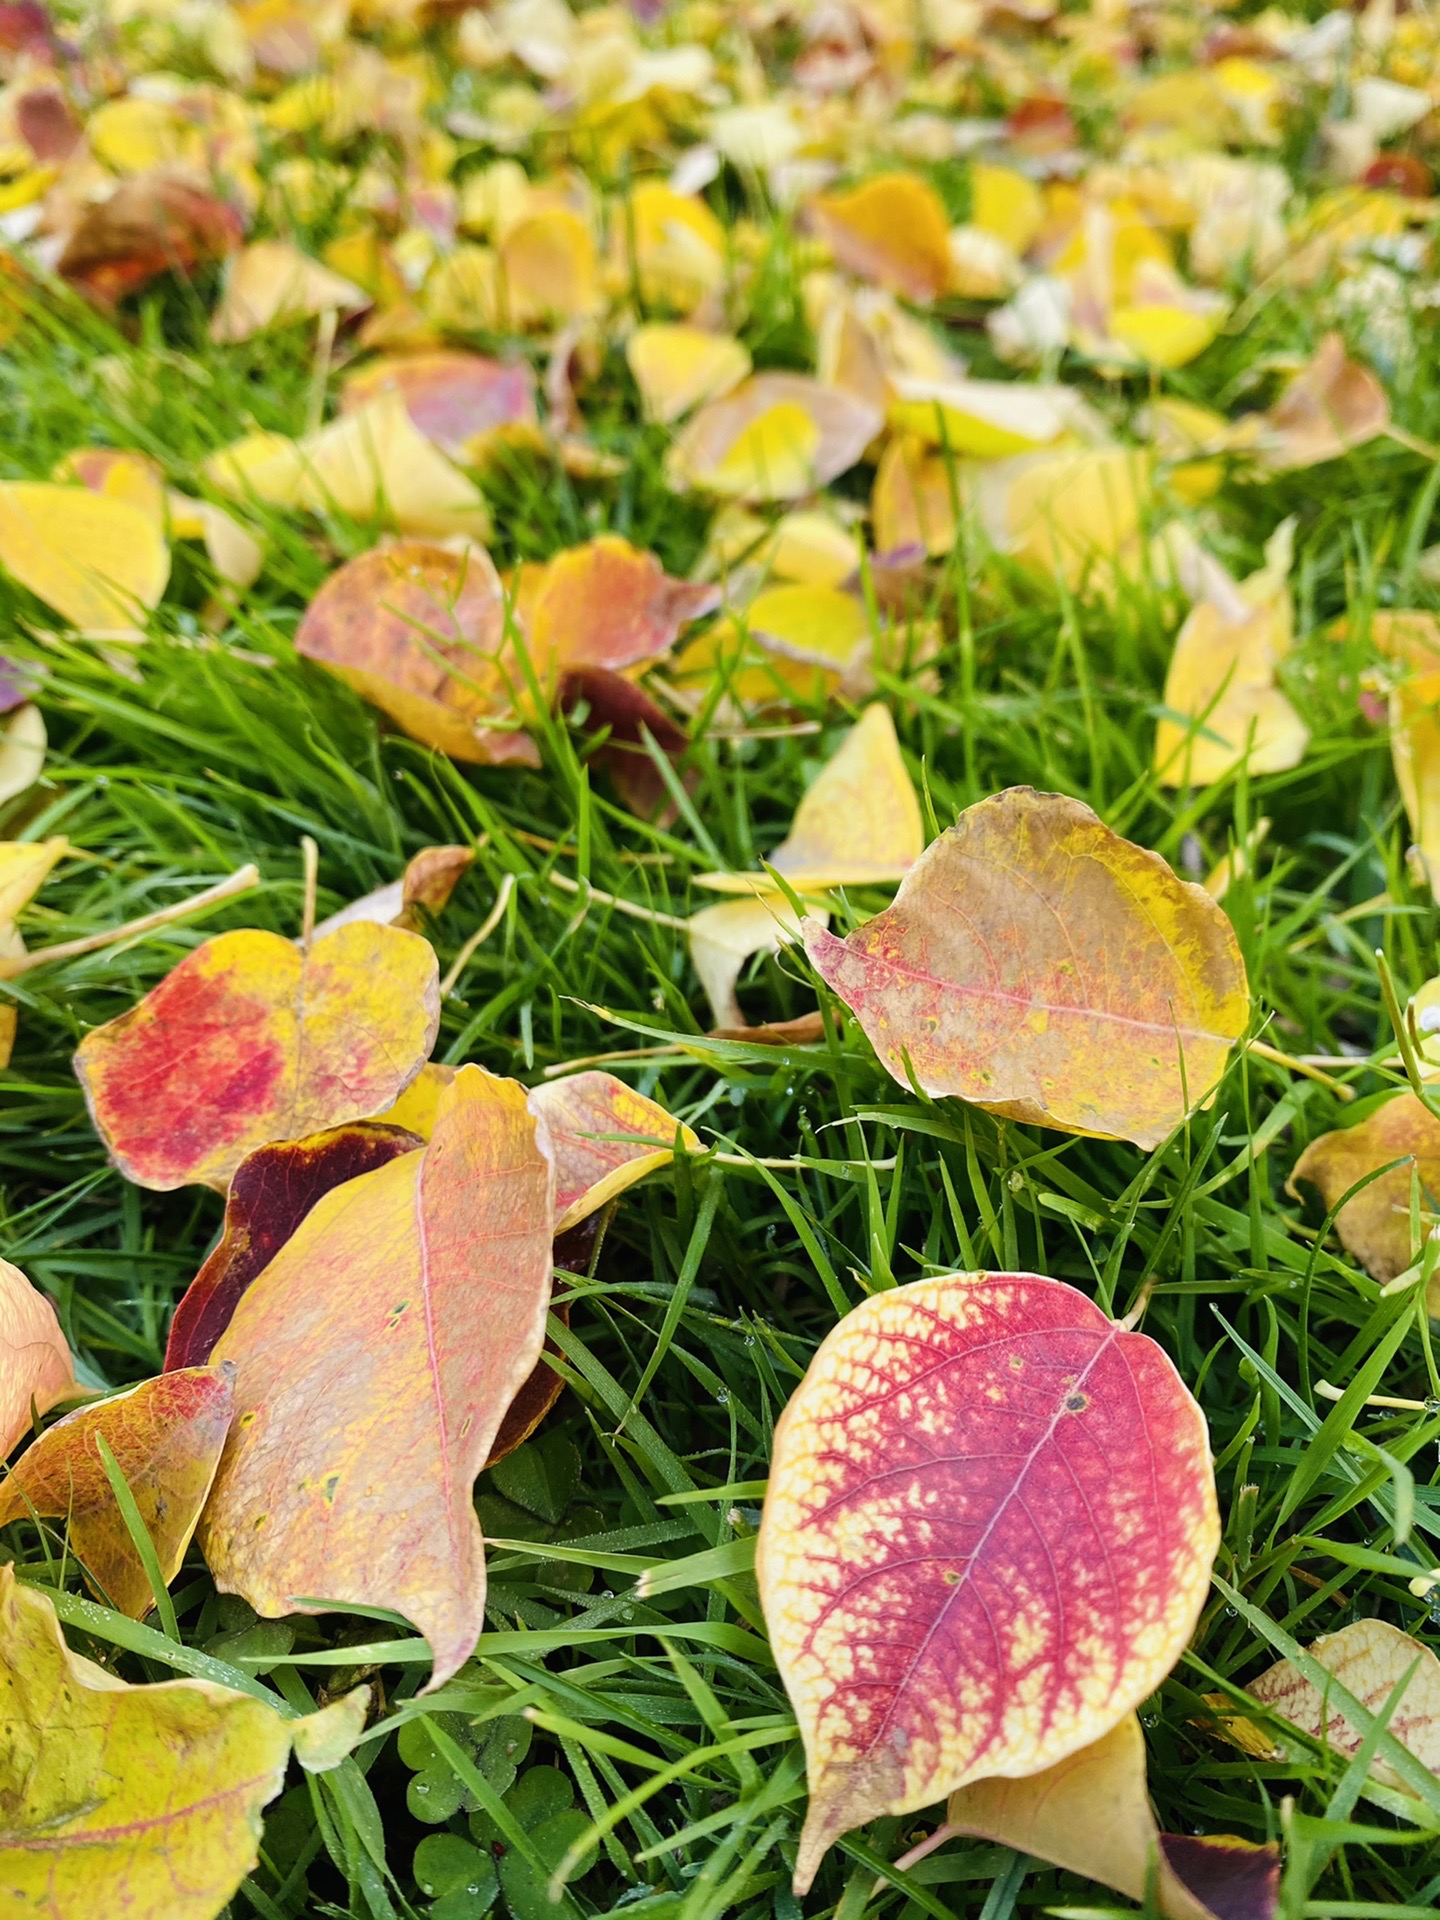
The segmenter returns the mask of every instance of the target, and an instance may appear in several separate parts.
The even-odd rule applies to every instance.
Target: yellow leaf
[[[710,1003],[715,1028],[745,1027],[747,1019],[736,997],[736,984],[746,963],[757,954],[778,952],[782,945],[799,937],[800,923],[789,903],[775,893],[724,901],[695,913],[687,924],[692,963]],[[812,915],[824,923],[829,917],[820,913]]]
[[[1252,1920],[1265,1920],[1273,1912],[1279,1879],[1279,1852],[1227,1836],[1183,1837],[1160,1834],[1148,1795],[1144,1740],[1138,1719],[1132,1712],[1102,1738],[1041,1772],[1018,1779],[995,1777],[977,1781],[950,1796],[943,1833],[979,1836],[1113,1888],[1139,1903],[1149,1901],[1153,1876],[1155,1901],[1166,1920],[1213,1920],[1217,1905],[1225,1914],[1244,1913]]]
[[[809,202],[809,220],[844,269],[915,302],[931,302],[947,289],[951,275],[949,224],[943,203],[929,182],[913,172],[878,173],[849,191],[822,195]]]
[[[33,786],[42,772],[47,744],[47,737],[42,712],[32,703],[26,702],[0,721],[0,804],[9,801]]]
[[[638,327],[626,343],[626,357],[640,394],[647,417],[664,425],[677,420],[703,402],[727,393],[750,373],[751,362],[747,349],[731,335],[713,334],[696,327],[655,323]]]
[[[673,1161],[677,1134],[685,1152],[703,1152],[700,1139],[656,1102],[634,1091],[612,1075],[593,1070],[555,1079],[534,1088],[528,1096],[529,1109],[544,1126],[556,1171],[554,1234],[561,1235],[647,1175]]]
[[[847,394],[800,375],[767,373],[752,376],[730,393],[705,405],[689,422],[671,448],[667,468],[672,484],[750,500],[790,500],[828,483],[858,460],[882,423],[878,411]]]
[[[1089,576],[1101,587],[1113,582],[1116,561],[1138,530],[1149,491],[1149,459],[1143,451],[1122,447],[1046,450],[992,464],[977,474],[973,493],[980,517],[995,548],[1041,573],[1060,576],[1071,588]]]
[[[363,289],[284,241],[259,241],[244,248],[228,264],[223,293],[211,321],[210,335],[218,343],[237,344],[276,324],[298,320],[327,310],[357,311],[370,303]]]
[[[1421,1250],[1412,1238],[1411,1191],[1418,1188],[1420,1243],[1435,1222],[1435,1199],[1440,1196],[1440,1122],[1412,1091],[1395,1091],[1358,1123],[1321,1134],[1307,1145],[1290,1175],[1286,1190],[1298,1197],[1302,1185],[1314,1185],[1328,1211],[1338,1206],[1334,1227],[1343,1246],[1373,1278],[1385,1283],[1409,1268]],[[1362,1181],[1367,1182],[1347,1200],[1346,1195]]]
[[[524,329],[557,320],[571,320],[598,310],[601,302],[594,238],[584,218],[570,207],[553,206],[528,214],[507,231],[496,248],[499,295],[511,326]]]
[[[616,210],[613,229],[615,250],[612,271],[620,289],[627,293],[637,282],[641,300],[648,306],[668,306],[683,314],[691,314],[708,295],[722,288],[726,271],[724,231],[707,205],[697,197],[682,195],[663,182],[648,179],[634,188],[625,204]]]
[[[876,551],[887,554],[905,546],[919,546],[932,556],[940,556],[953,549],[958,526],[958,511],[965,502],[961,461],[932,450],[922,438],[902,431],[890,438],[878,463],[871,498],[871,513]]]
[[[1001,240],[1017,255],[1023,255],[1038,236],[1045,217],[1044,201],[1040,189],[1025,175],[1012,168],[978,161],[970,169],[971,199],[970,222]]]
[[[13,1911],[62,1920],[123,1913],[131,1920],[213,1920],[258,1860],[262,1808],[281,1791],[291,1744],[289,1724],[260,1699],[191,1678],[133,1687],[67,1649],[50,1598],[0,1567],[0,1718],[7,1736],[0,1754],[0,1800],[6,1807],[5,1832],[0,1838],[0,1877]]]
[[[926,444],[985,459],[1002,457],[1043,447],[1089,424],[1090,414],[1079,394],[1064,386],[964,379],[933,381],[898,374],[893,381],[898,397],[889,410],[890,424],[922,439]]]
[[[71,850],[63,837],[54,837],[41,842],[0,842],[0,927],[11,923],[39,890],[55,864]]]
[[[159,601],[169,578],[170,553],[162,532],[146,512],[129,502],[80,487],[27,482],[0,482],[0,562],[8,573],[83,633],[132,634]]]

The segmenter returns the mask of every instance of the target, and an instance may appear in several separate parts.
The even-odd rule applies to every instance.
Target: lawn
[[[138,1619],[94,1599],[59,1520],[11,1522],[0,1544],[86,1656],[130,1684],[194,1677],[306,1712],[368,1684],[369,1724],[337,1768],[288,1774],[236,1890],[185,1914],[745,1920],[1110,1912],[1123,1896],[1005,1845],[958,1837],[905,1865],[945,1808],[869,1817],[833,1844],[807,1894],[791,1891],[807,1768],[753,1571],[778,1418],[837,1320],[898,1285],[959,1272],[1035,1273],[1065,1282],[1163,1348],[1209,1423],[1222,1540],[1200,1622],[1139,1712],[1160,1827],[1278,1845],[1284,1920],[1416,1920],[1440,1904],[1440,1582],[1440,1373],[1432,1346],[1426,1025],[1403,1011],[1439,967],[1436,693],[1440,407],[1430,100],[1374,102],[1432,90],[1437,37],[1427,15],[1365,12],[1355,34],[1251,9],[690,5],[589,10],[568,39],[551,8],[136,4],[0,11],[6,110],[2,481],[49,482],[76,449],[121,449],[258,540],[259,570],[238,581],[169,512],[169,579],[118,638],[56,608],[0,506],[0,649],[27,673],[49,737],[42,775],[0,811],[6,840],[69,846],[18,921],[28,949],[90,941],[256,866],[248,891],[8,977],[18,1028],[0,1103],[1,1252],[53,1301],[82,1389],[117,1390],[161,1371],[173,1309],[220,1233],[220,1192],[135,1184],[107,1156],[71,1063],[77,1047],[225,929],[299,935],[436,845],[474,852],[449,902],[419,918],[446,980],[433,1059],[536,1085],[599,1066],[658,1103],[697,1140],[611,1204],[548,1324],[563,1395],[533,1435],[475,1483],[488,1570],[484,1633],[455,1675],[427,1694],[431,1651],[398,1607],[259,1614],[190,1548],[165,1608]],[[1010,1119],[894,1074],[797,944],[744,961],[742,1038],[718,1037],[687,938],[710,873],[755,873],[869,702],[890,713],[929,840],[1005,788],[1068,796],[1220,898],[1250,982],[1249,1020],[1217,1085],[1153,1147]],[[463,762],[414,737],[296,646],[297,627],[329,575],[407,525],[388,469],[357,504],[231,482],[214,456],[251,434],[314,435],[374,356],[444,346],[534,368],[539,415],[456,457],[505,589],[505,636],[522,657],[527,585],[556,554],[614,533],[679,579],[715,581],[712,608],[647,659],[644,684],[686,741],[631,751],[651,804],[637,812],[615,780],[603,698],[548,700],[543,663],[497,704],[504,740],[535,739],[534,765]],[[740,342],[756,372],[882,383],[881,425],[822,486],[794,483],[780,427],[720,484],[677,466],[684,416],[642,396],[627,345],[637,324],[680,321]],[[260,239],[283,239],[361,288],[214,338],[234,252],[170,230],[145,271],[121,247],[113,285],[62,265],[82,200],[186,167]],[[1245,1751],[1215,1717],[1282,1654],[1374,1617],[1427,1647],[1417,1733],[1392,1700],[1358,1735]],[[944,286],[898,285],[923,257],[918,213],[867,236],[812,203],[899,171],[961,237]],[[1333,387],[1311,409],[1315,457],[1273,456],[1234,423],[1282,436],[1283,398],[1335,332],[1383,407],[1362,427]],[[1411,1087],[1420,1129],[1319,1197],[1290,1178],[1306,1147]],[[933,386],[970,380],[1082,397],[1086,415],[1046,432],[1006,413],[997,446]],[[724,236],[712,277],[701,242],[637,234],[635,191],[705,149],[684,189]],[[1014,533],[1014,459],[1120,453]],[[1389,1269],[1334,1222],[1358,1185],[1400,1163]],[[1016,359],[993,317],[1041,282],[1070,289],[1059,336]],[[80,143],[50,160],[23,146],[14,100],[53,84]],[[1239,168],[1218,265],[1199,261],[1204,158]],[[824,890],[836,934],[869,922],[895,887],[851,881]],[[873,489],[895,448],[923,466],[934,521]],[[1178,701],[1175,643],[1220,596],[1194,697]],[[801,640],[749,617],[757,590],[809,589]],[[491,204],[532,192],[538,267]],[[1036,194],[1039,219],[988,209],[1002,171]],[[1294,547],[1238,613],[1224,597],[1263,569],[1286,522]],[[843,594],[866,660],[825,631]],[[80,1898],[55,1894],[4,1910],[68,1917]],[[1280,707],[1231,703],[1252,667]],[[1159,278],[1094,300],[1143,256]],[[1259,207],[1277,171],[1289,194],[1264,235]],[[588,285],[557,207],[595,253]],[[1382,616],[1428,621],[1413,647]],[[116,1895],[92,1868],[90,1911]],[[1196,555],[1229,585],[1196,587]]]

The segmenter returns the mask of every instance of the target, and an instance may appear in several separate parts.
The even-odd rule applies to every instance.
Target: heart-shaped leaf
[[[203,943],[128,1013],[88,1034],[74,1061],[95,1124],[121,1171],[141,1185],[163,1191],[199,1181],[224,1190],[243,1157],[264,1144],[298,1138],[384,1110],[416,1076],[433,1046],[439,1014],[438,963],[428,940],[399,929],[361,922],[337,929],[304,949],[270,932],[240,929]]]
[[[851,1009],[892,1075],[932,1095],[956,1095],[997,1114],[1069,1131],[1130,1139],[1145,1148],[1159,1144],[1212,1089],[1248,1019],[1249,995],[1238,942],[1223,911],[1202,888],[1179,880],[1161,857],[1115,835],[1084,803],[1020,786],[974,805],[916,861],[890,907],[843,939],[807,922],[806,947],[820,975]]]
[[[1199,1616],[1220,1534],[1205,1420],[1164,1352],[1145,1336],[1122,1329],[1075,1289],[1033,1274],[948,1275],[873,1295],[826,1338],[778,1424],[756,1566],[771,1643],[805,1740],[811,1804],[797,1860],[796,1889],[804,1892],[831,1841],[877,1814],[910,1812],[986,1776],[1036,1773],[1103,1736],[1155,1688],[1181,1652]]]

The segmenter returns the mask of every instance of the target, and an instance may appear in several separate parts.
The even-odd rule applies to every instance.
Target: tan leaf
[[[1384,1621],[1367,1617],[1312,1643],[1308,1653],[1372,1714],[1383,1716],[1391,1695],[1404,1679],[1406,1683],[1387,1722],[1389,1732],[1429,1770],[1440,1774],[1440,1659],[1419,1641]],[[1299,1673],[1288,1660],[1281,1660],[1252,1682],[1246,1691],[1289,1723],[1344,1756],[1356,1754],[1365,1736],[1350,1722],[1340,1701],[1324,1697],[1318,1687]],[[1378,1757],[1370,1763],[1374,1777],[1395,1786],[1404,1786],[1386,1761]]]
[[[1118,1890],[1137,1902],[1147,1902],[1153,1875],[1158,1910],[1169,1920],[1213,1920],[1217,1910],[1228,1920],[1266,1920],[1275,1910],[1279,1876],[1278,1852],[1227,1836],[1196,1838],[1161,1834],[1148,1798],[1143,1734],[1133,1712],[1101,1739],[1039,1773],[1019,1779],[989,1777],[961,1789],[950,1797],[944,1831],[979,1836]]]
[[[1394,1093],[1357,1124],[1323,1134],[1306,1146],[1287,1183],[1287,1191],[1297,1195],[1301,1182],[1316,1186],[1328,1213],[1357,1182],[1398,1161],[1341,1207],[1334,1224],[1344,1247],[1376,1280],[1389,1281],[1410,1266],[1418,1251],[1411,1238],[1411,1192],[1415,1179],[1419,1182],[1421,1235],[1434,1222],[1440,1187],[1440,1122],[1414,1093],[1404,1090]]]
[[[211,319],[210,334],[213,341],[227,345],[242,342],[275,325],[295,321],[326,311],[355,312],[371,304],[364,290],[283,240],[254,241],[229,260],[222,297]]]
[[[1339,333],[1326,334],[1310,363],[1290,383],[1264,419],[1265,432],[1257,447],[1257,458],[1272,470],[1291,470],[1333,459],[1384,432],[1391,420],[1387,394],[1374,375],[1347,355]]]

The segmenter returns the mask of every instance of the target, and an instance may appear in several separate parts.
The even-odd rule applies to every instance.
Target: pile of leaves
[[[0,1909],[22,1915],[704,1920],[1085,1910],[1120,1895],[1169,1920],[1409,1920],[1440,1900],[1440,1367],[1440,495],[1439,26],[1383,1],[1321,17],[1155,0],[1071,11],[1044,0],[498,0],[24,0],[0,6],[0,381],[10,423],[0,476],[0,1452]]]

